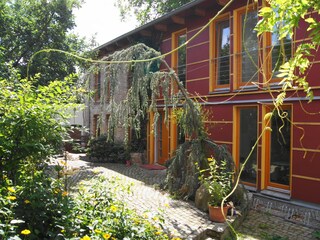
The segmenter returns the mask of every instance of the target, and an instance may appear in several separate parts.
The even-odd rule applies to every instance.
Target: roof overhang
[[[185,26],[187,18],[192,16],[199,17],[204,17],[208,14],[212,12],[212,8],[213,9],[221,10],[221,2],[229,0],[196,0],[186,4],[179,8],[168,13],[163,16],[124,34],[98,47],[94,51],[99,51],[99,56],[107,55],[113,52],[127,47],[137,42],[141,42],[142,39],[152,41],[155,36],[159,36],[170,30],[171,27],[177,27],[177,25],[182,28]]]

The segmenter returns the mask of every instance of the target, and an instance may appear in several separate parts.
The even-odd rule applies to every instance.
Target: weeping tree
[[[173,158],[169,160],[167,174],[164,186],[166,189],[182,198],[186,198],[193,197],[199,184],[196,165],[203,169],[208,167],[207,157],[215,156],[217,162],[226,161],[228,165],[228,170],[234,171],[233,159],[225,146],[221,146],[217,144],[209,138],[206,130],[205,121],[207,114],[202,108],[201,103],[191,98],[176,74],[168,65],[160,53],[149,47],[143,44],[138,44],[124,50],[116,52],[99,62],[99,66],[104,68],[106,72],[102,88],[110,88],[110,96],[102,96],[102,102],[105,102],[105,98],[110,98],[108,107],[110,112],[109,125],[109,129],[113,129],[120,126],[124,128],[126,133],[133,128],[138,136],[142,126],[142,120],[146,118],[149,112],[153,112],[154,118],[149,120],[156,125],[159,118],[158,107],[160,103],[165,113],[165,120],[168,124],[169,114],[169,108],[173,112],[182,132],[188,137],[186,141],[178,147]],[[119,102],[115,102],[115,93],[118,86],[120,76],[123,76],[123,72],[130,73],[129,81],[129,87],[125,99]],[[159,70],[160,67],[167,70]],[[160,96],[163,100],[159,102]],[[125,140],[128,141],[128,135]]]

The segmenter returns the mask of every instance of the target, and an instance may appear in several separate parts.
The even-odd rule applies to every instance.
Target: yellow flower
[[[62,196],[67,196],[68,194],[67,190],[66,192],[65,190],[62,194]]]
[[[62,160],[60,160],[59,163],[64,166],[67,166],[67,162]]]
[[[61,233],[64,233],[66,231],[63,229],[62,228]]]
[[[213,160],[213,158],[211,157],[206,159],[208,160],[208,162],[214,161]]]
[[[94,232],[98,234],[101,234],[103,232],[101,230],[97,229],[95,229]]]
[[[91,238],[89,236],[85,235],[84,237],[79,240],[91,240]]]
[[[16,197],[14,196],[8,196],[7,199],[10,200],[16,200]]]
[[[25,229],[21,231],[21,234],[26,235],[28,235],[32,232],[30,230],[26,229]]]
[[[171,239],[173,240],[180,240],[182,239],[178,237],[174,237],[174,238]]]
[[[118,208],[116,206],[112,205],[110,208],[110,209],[112,212],[116,212]]]
[[[108,239],[112,236],[108,233],[105,233],[103,236],[104,239]]]
[[[26,199],[24,202],[26,204],[30,204],[31,202],[30,201]]]
[[[159,235],[162,233],[159,231],[158,231],[154,234]]]
[[[16,190],[12,187],[8,187],[8,189],[7,187],[8,191],[14,193],[15,191]]]

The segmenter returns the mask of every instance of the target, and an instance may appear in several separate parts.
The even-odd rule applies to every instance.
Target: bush
[[[0,239],[17,239],[24,238],[27,234],[29,239],[57,239],[61,234],[61,230],[68,228],[70,224],[69,217],[73,204],[66,191],[64,191],[62,182],[48,177],[41,171],[35,170],[31,165],[27,164],[20,173],[20,177],[17,182],[19,185],[14,186],[6,184],[8,186],[3,185],[1,189],[0,202],[1,207],[0,216]]]
[[[91,180],[88,186],[82,186],[79,190],[79,194],[74,198],[75,206],[72,218],[73,218],[72,222],[74,223],[72,235],[74,236],[81,237],[87,236],[91,239],[155,239],[170,239],[161,227],[163,222],[160,216],[156,214],[143,217],[139,216],[133,211],[127,208],[120,199],[119,193],[124,193],[129,194],[130,190],[128,185],[123,185],[123,183],[116,179],[106,179],[102,177],[94,180]]]
[[[89,161],[97,162],[118,163],[124,163],[131,158],[124,144],[125,143],[107,141],[107,135],[103,135],[96,138],[90,140],[88,144],[88,149],[87,154],[88,152]]]

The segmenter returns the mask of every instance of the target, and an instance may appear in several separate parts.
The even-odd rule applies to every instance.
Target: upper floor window
[[[95,93],[94,98],[95,102],[96,102],[100,101],[101,95],[101,74],[100,69],[94,76],[94,89]]]
[[[250,5],[235,11],[235,50],[236,56],[235,67],[235,71],[234,71],[237,82],[236,83],[236,87],[246,85],[250,82],[256,81],[258,80],[259,56],[259,44],[257,34],[255,27],[257,23],[258,19],[258,15],[254,5]]]
[[[230,81],[230,25],[229,16],[222,16],[222,18],[214,22],[211,28],[211,39],[212,44],[211,49],[211,55],[210,57],[212,65],[210,69],[211,73],[211,80],[210,91],[220,88],[228,88]]]
[[[271,33],[267,33],[266,36],[267,51],[266,52],[267,73],[268,81],[278,81],[279,79],[277,76],[279,73],[280,66],[282,65],[290,59],[292,55],[292,40],[290,36],[288,35],[283,38],[279,40],[279,34],[277,30],[278,26],[274,26],[274,31]],[[283,23],[279,23],[277,24],[281,24]]]
[[[183,84],[185,87],[186,77],[186,46],[184,46],[175,51],[172,56],[172,67],[176,72],[179,78],[179,79]],[[186,31],[187,30],[183,30],[173,33],[172,40],[172,49],[176,49],[177,48],[185,43],[187,38]]]

